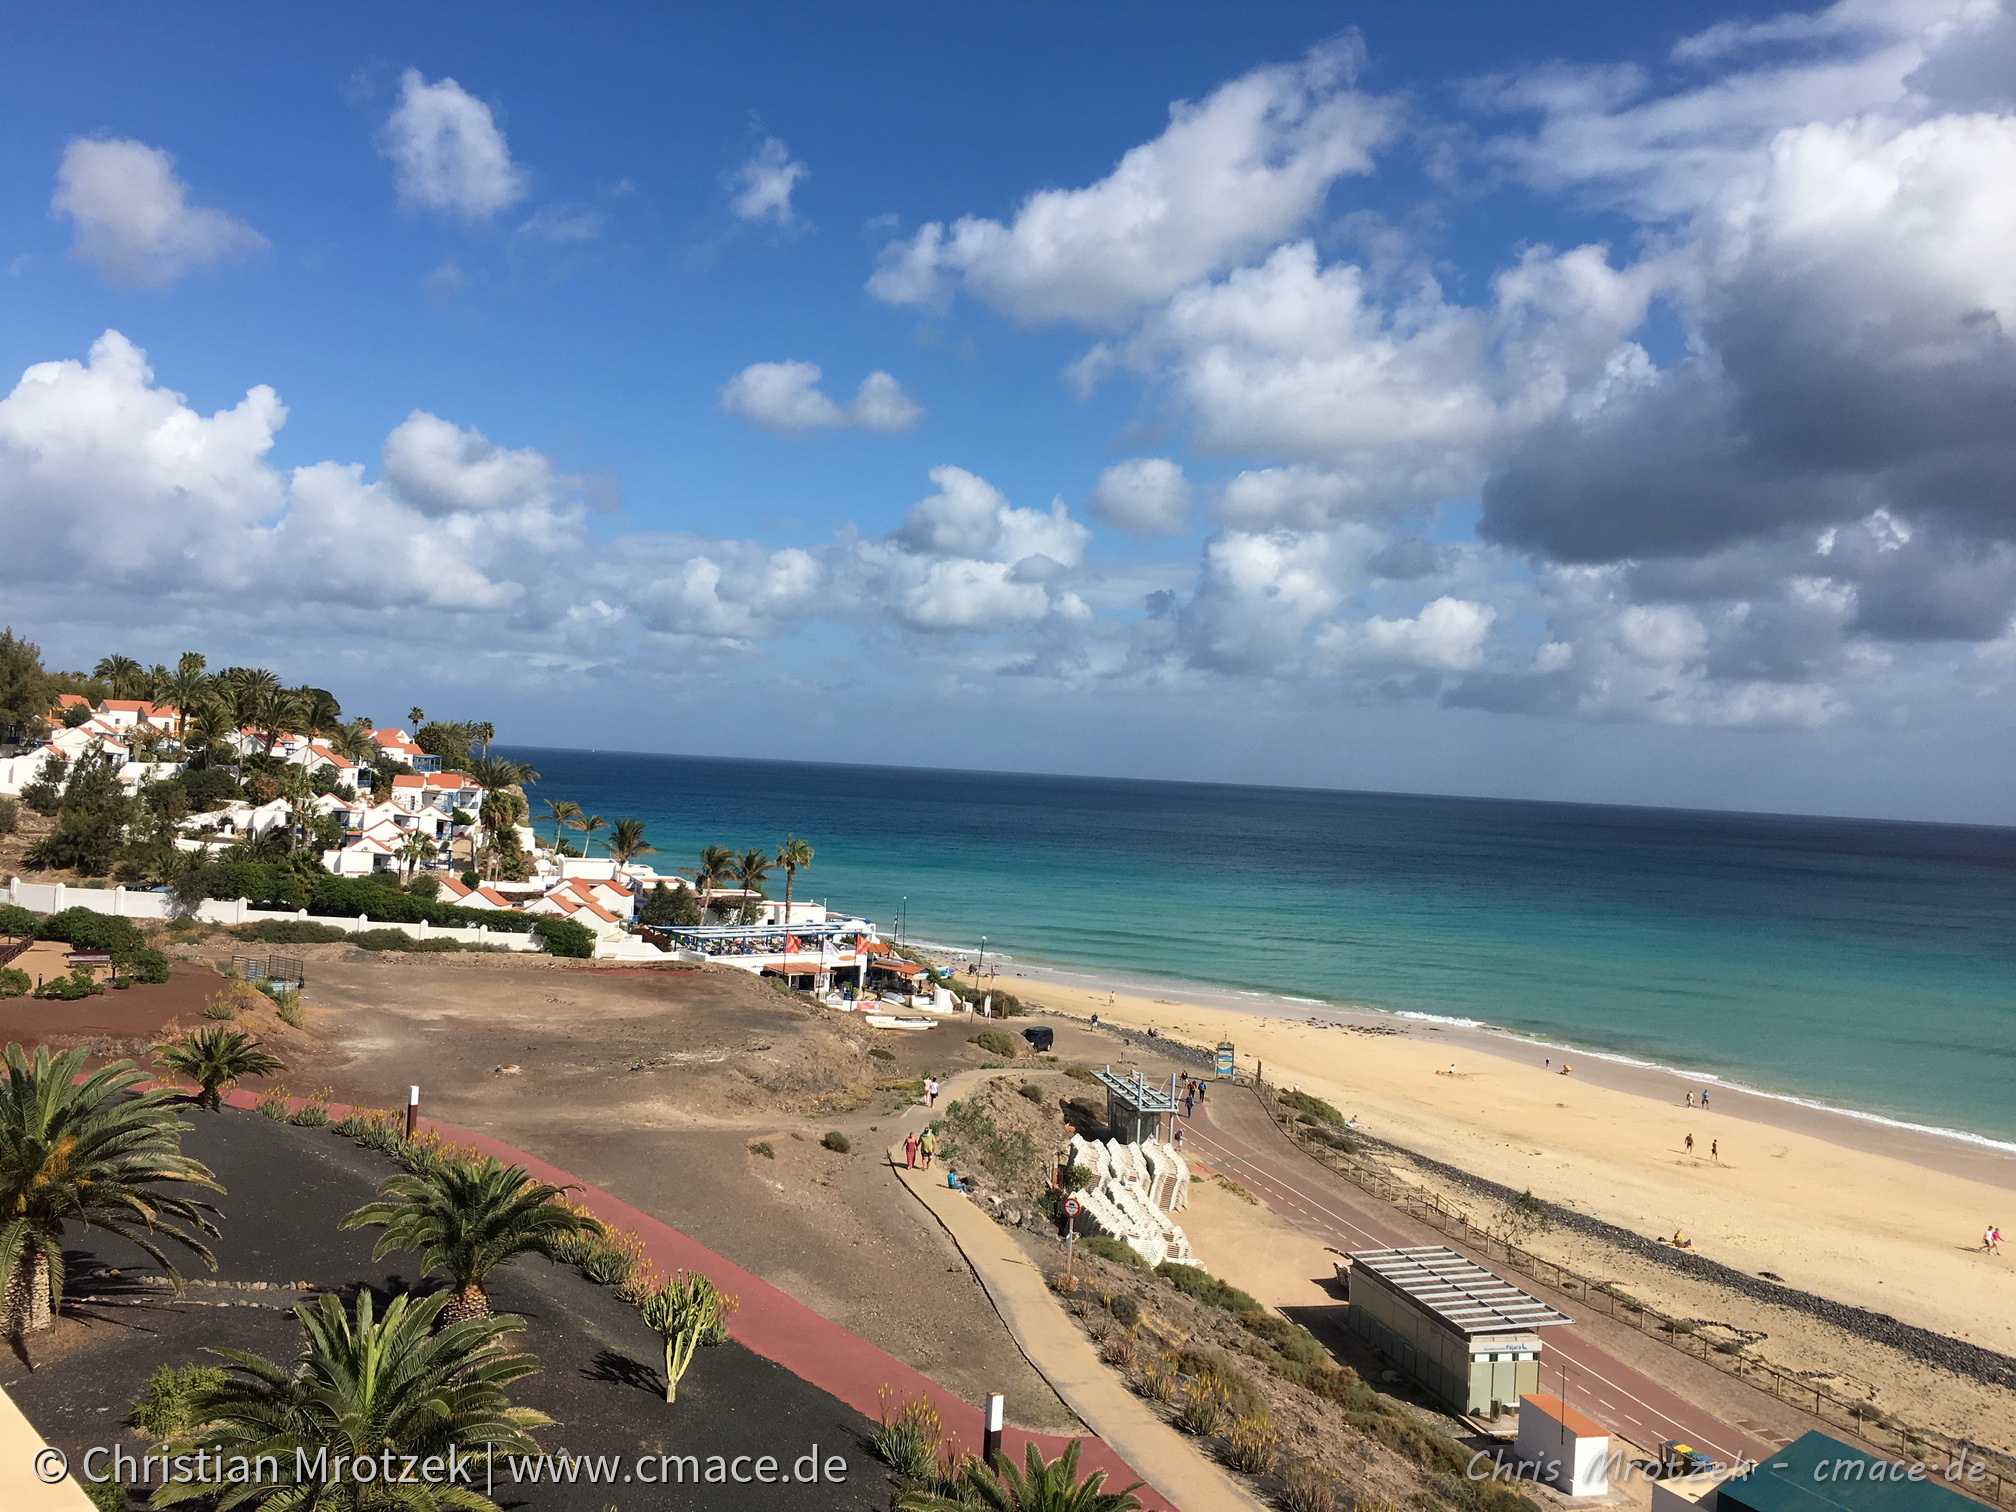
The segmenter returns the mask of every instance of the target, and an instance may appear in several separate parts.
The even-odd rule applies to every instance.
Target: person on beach
[[[1700,1098],[1700,1107],[1704,1110],[1708,1109],[1709,1105],[1709,1090],[1704,1088],[1701,1093]]]
[[[1686,1095],[1686,1106],[1690,1109],[1695,1108],[1695,1097],[1693,1092],[1689,1090]]]
[[[1100,1022],[1099,1015],[1095,1012],[1091,1017],[1090,1026],[1096,1030],[1099,1026]]]
[[[1565,1060],[1559,1074],[1566,1076],[1570,1074],[1571,1067]]]
[[[936,1140],[935,1131],[927,1128],[923,1134],[919,1144],[919,1148],[922,1159],[923,1168],[927,1169],[931,1168],[936,1147]]]
[[[1719,1140],[1711,1140],[1711,1158],[1719,1163]]]
[[[1691,1157],[1694,1147],[1694,1136],[1689,1132],[1685,1137],[1684,1143],[1686,1151]]]
[[[935,1107],[935,1101],[939,1091],[939,1083],[935,1077],[927,1077],[925,1081],[925,1090],[927,1101],[927,1107]]]

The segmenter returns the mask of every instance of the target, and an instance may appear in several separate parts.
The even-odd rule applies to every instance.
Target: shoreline
[[[1802,1134],[1862,1153],[1903,1160],[1938,1172],[2016,1192],[2016,1141],[1928,1124],[1793,1093],[1765,1090],[1721,1074],[1695,1071],[1612,1050],[1599,1050],[1494,1026],[1484,1021],[1358,1004],[1347,1005],[1284,994],[1135,977],[1120,970],[1074,966],[1002,954],[998,984],[1022,997],[1013,982],[1039,983],[1092,996],[1107,992],[1161,1006],[1229,1012],[1284,1023],[1322,1022],[1437,1037],[1437,1042],[1521,1066],[1573,1063],[1578,1080],[1685,1109],[1686,1091],[1711,1090],[1714,1111],[1786,1132]],[[971,956],[956,947],[907,941],[905,946],[949,964]],[[1086,1016],[1099,1009],[1088,1000]]]

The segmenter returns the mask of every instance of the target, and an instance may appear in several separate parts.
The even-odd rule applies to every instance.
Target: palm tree
[[[186,667],[192,652],[181,657],[176,670],[169,675],[157,696],[172,701],[177,713],[176,736],[178,742],[184,741],[190,716],[203,700],[210,689],[211,681],[199,667]]]
[[[595,835],[608,827],[607,822],[598,815],[580,814],[568,826],[581,832],[583,836],[583,853],[584,857],[590,853],[590,847]]]
[[[443,1317],[448,1324],[491,1315],[483,1283],[492,1271],[521,1254],[539,1254],[552,1261],[556,1244],[567,1239],[603,1236],[606,1231],[601,1222],[557,1201],[568,1189],[533,1180],[524,1168],[485,1157],[480,1160],[444,1163],[429,1173],[396,1175],[380,1185],[379,1196],[402,1199],[369,1203],[346,1216],[339,1225],[346,1230],[376,1225],[385,1229],[374,1250],[373,1262],[398,1249],[418,1252],[424,1271],[438,1266],[447,1271],[454,1288]]]
[[[221,681],[227,690],[234,715],[242,725],[251,723],[257,708],[264,698],[279,691],[281,684],[276,674],[264,668],[231,667],[221,674]]]
[[[480,759],[488,760],[490,743],[494,740],[495,732],[494,725],[487,721],[474,722],[469,728],[473,740],[480,748]]]
[[[416,730],[426,722],[425,710],[418,706],[409,708],[408,716],[412,726]]]
[[[169,1088],[142,1089],[146,1078],[125,1059],[82,1077],[87,1051],[75,1048],[53,1056],[46,1046],[36,1047],[32,1061],[20,1045],[9,1043],[4,1051],[5,1081],[0,1086],[0,1331],[13,1338],[50,1326],[63,1295],[66,1227],[96,1228],[123,1237],[155,1261],[178,1286],[181,1277],[154,1239],[173,1240],[214,1270],[214,1258],[196,1234],[216,1235],[212,1205],[176,1192],[176,1186],[223,1191],[208,1168],[180,1152],[181,1135],[188,1129],[167,1106],[176,1094]]]
[[[306,765],[291,763],[280,782],[280,796],[288,803],[290,812],[287,849],[290,854],[295,850],[298,838],[306,833],[307,817],[315,798],[312,774]]]
[[[970,1460],[963,1468],[955,1495],[949,1498],[922,1491],[903,1491],[894,1502],[895,1512],[1135,1512],[1143,1505],[1133,1492],[1144,1484],[1137,1481],[1119,1493],[1103,1491],[1106,1471],[1096,1469],[1080,1481],[1078,1471],[1081,1440],[1074,1439],[1058,1458],[1046,1464],[1036,1443],[1026,1445],[1024,1465],[1020,1471],[1002,1454],[990,1468]]]
[[[700,904],[703,914],[711,905],[712,892],[719,883],[734,874],[738,859],[735,852],[724,846],[708,846],[699,854],[700,865],[693,873],[701,892]]]
[[[193,1456],[205,1451],[220,1473],[231,1460],[274,1456],[280,1476],[229,1483],[193,1481],[166,1484],[151,1498],[157,1507],[216,1493],[219,1512],[247,1506],[274,1512],[311,1508],[321,1512],[496,1512],[496,1505],[472,1487],[414,1476],[412,1484],[398,1483],[397,1472],[455,1452],[480,1460],[487,1446],[514,1456],[537,1453],[528,1433],[553,1421],[537,1410],[511,1406],[503,1388],[539,1369],[532,1355],[505,1353],[501,1339],[524,1326],[517,1318],[473,1318],[436,1329],[446,1297],[395,1297],[379,1318],[372,1291],[360,1290],[349,1312],[334,1294],[296,1307],[306,1343],[298,1362],[276,1362],[245,1350],[213,1349],[227,1363],[225,1379],[192,1392],[190,1416],[204,1426],[170,1441],[169,1454]],[[328,1461],[392,1458],[394,1484],[383,1485],[346,1476],[310,1478],[326,1448]]]
[[[579,805],[569,800],[550,800],[543,800],[549,817],[555,822],[554,848],[557,854],[561,843],[563,829],[569,826],[582,812]]]
[[[485,755],[471,759],[464,768],[467,775],[484,787],[493,791],[519,787],[526,783],[539,781],[539,775],[533,768],[501,756],[495,757]]]
[[[772,863],[768,853],[760,849],[752,849],[739,856],[735,870],[737,879],[745,890],[762,896],[769,868]],[[754,907],[751,900],[745,899],[744,908]]]
[[[401,841],[394,854],[400,864],[402,880],[410,881],[412,875],[420,865],[434,858],[437,848],[435,842],[427,835],[416,830],[408,833]]]
[[[331,737],[332,748],[353,762],[361,765],[370,763],[378,754],[378,747],[371,737],[373,728],[368,718],[361,716],[338,727]]]
[[[299,702],[302,733],[322,737],[330,735],[342,726],[340,703],[325,689],[304,685],[293,691]]]
[[[808,843],[788,833],[786,839],[779,847],[775,863],[786,872],[784,922],[787,929],[791,921],[791,899],[796,870],[802,867],[809,867],[814,858],[814,850]]]
[[[231,710],[213,698],[207,699],[198,706],[191,721],[185,709],[184,740],[206,752],[206,764],[216,765],[218,750],[226,746],[238,727]],[[238,754],[234,746],[229,753],[233,758]]]
[[[655,848],[645,840],[646,827],[645,822],[632,817],[617,820],[605,847],[610,856],[623,866],[627,866],[640,855],[655,854]]]
[[[219,1025],[193,1031],[179,1040],[154,1047],[157,1063],[164,1068],[189,1077],[199,1083],[198,1104],[213,1111],[222,1110],[222,1093],[244,1077],[266,1077],[282,1073],[288,1068],[278,1058],[260,1048],[258,1041],[244,1032]]]
[[[145,676],[145,670],[136,659],[120,654],[113,654],[102,658],[94,665],[92,677],[109,685],[111,697],[124,699],[137,696],[136,690]]]

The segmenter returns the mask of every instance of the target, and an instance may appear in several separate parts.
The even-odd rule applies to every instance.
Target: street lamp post
[[[980,938],[979,958],[975,970],[976,979],[985,970],[987,937],[983,934]]]

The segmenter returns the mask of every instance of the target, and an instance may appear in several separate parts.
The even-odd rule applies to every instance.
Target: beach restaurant
[[[1537,1329],[1569,1324],[1574,1320],[1443,1245],[1353,1252],[1348,1255],[1346,1325],[1444,1404],[1463,1414],[1494,1417],[1538,1390],[1542,1346]]]

